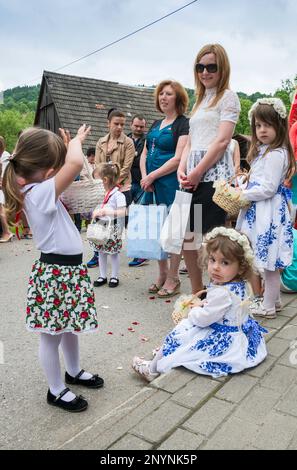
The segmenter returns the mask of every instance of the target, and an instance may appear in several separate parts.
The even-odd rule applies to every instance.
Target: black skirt
[[[193,195],[191,205],[189,221],[190,227],[190,232],[197,232],[197,230],[201,231],[201,224],[199,220],[199,214],[201,214],[200,210],[195,209],[195,205],[202,205],[202,234],[205,234],[213,228],[219,226],[225,225],[227,213],[213,202],[212,198],[216,188],[213,188],[213,182],[201,182],[195,191],[190,191]]]

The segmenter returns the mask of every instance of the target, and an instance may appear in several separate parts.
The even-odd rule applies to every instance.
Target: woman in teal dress
[[[145,192],[145,202],[152,202],[154,197],[156,204],[165,204],[168,208],[173,202],[175,197],[175,193],[179,186],[177,178],[177,170],[183,150],[188,140],[189,124],[188,118],[184,117],[188,104],[188,97],[186,92],[182,85],[177,82],[169,80],[164,80],[156,87],[155,94],[155,102],[157,110],[164,114],[164,118],[158,121],[154,122],[147,135],[146,144],[143,151],[140,162],[140,167],[142,175],[141,185]],[[156,293],[158,297],[165,298],[178,294],[180,291],[180,283],[178,275],[178,271],[181,255],[171,254],[170,261],[164,260],[159,261],[159,275],[156,281],[149,288],[149,293]]]

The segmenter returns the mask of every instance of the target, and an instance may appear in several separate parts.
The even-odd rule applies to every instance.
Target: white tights
[[[59,354],[59,349],[60,343],[62,348],[66,369],[68,374],[74,377],[79,373],[81,369],[79,363],[79,347],[77,335],[70,333],[63,333],[59,335],[52,335],[44,333],[40,333],[40,338],[39,357],[40,363],[45,373],[51,393],[56,396],[63,390],[65,389],[65,384],[62,378]],[[71,401],[75,396],[72,392],[69,392],[63,396],[63,400],[67,401]],[[89,379],[93,375],[85,372],[80,378],[83,379]]]
[[[99,259],[100,277],[105,278],[107,277],[107,256],[110,256],[112,270],[111,277],[118,278],[118,277],[120,258],[118,253],[108,255],[107,253],[103,253],[99,252]]]
[[[280,300],[280,274],[278,270],[274,271],[271,271],[265,270],[264,273],[265,282],[264,297],[263,305],[265,309],[274,309],[275,307],[275,303]]]

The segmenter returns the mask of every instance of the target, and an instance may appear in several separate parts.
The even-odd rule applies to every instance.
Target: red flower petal
[[[135,328],[134,330],[131,326],[130,328],[129,326],[128,331],[133,332],[135,332]]]
[[[106,333],[109,335],[113,335],[113,333],[111,332]]]
[[[131,325],[140,325],[140,323],[136,321],[131,323],[133,324]]]
[[[155,298],[155,296],[150,296],[149,298],[150,300],[154,300]]]
[[[168,303],[171,303],[171,300],[167,300],[164,302]]]

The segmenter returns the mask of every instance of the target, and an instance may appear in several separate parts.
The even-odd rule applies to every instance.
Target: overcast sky
[[[107,49],[64,69],[60,73],[90,77],[134,85],[140,84],[153,85],[165,78],[174,78],[187,87],[194,87],[192,68],[194,59],[199,49],[205,44],[217,42],[226,47],[231,63],[231,86],[235,91],[272,93],[287,78],[293,79],[297,72],[297,32],[296,28],[297,0],[199,0],[183,10],[168,18]],[[43,70],[54,70],[125,35],[190,2],[189,0],[0,0],[0,91],[19,85],[39,83]]]

